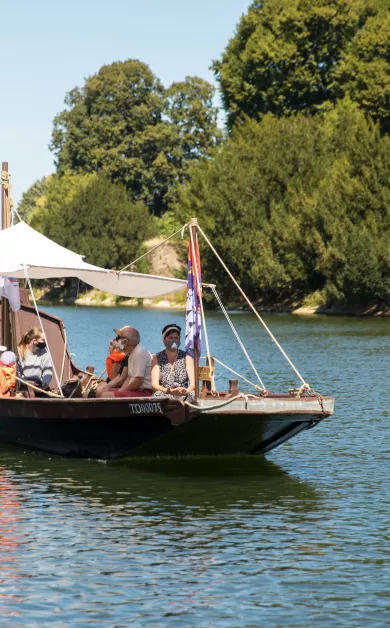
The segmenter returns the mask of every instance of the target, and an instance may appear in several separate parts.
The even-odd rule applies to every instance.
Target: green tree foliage
[[[368,19],[362,29],[356,35],[346,48],[343,58],[333,72],[336,84],[335,92],[340,96],[348,94],[373,118],[380,120],[382,132],[390,133],[390,9]]]
[[[174,127],[179,139],[180,158],[177,164],[177,170],[185,168],[194,160],[198,160],[210,154],[211,150],[221,141],[222,136],[221,132],[217,127],[218,110],[213,104],[215,89],[206,81],[197,77],[186,77],[185,81],[173,83],[166,92],[166,115]]]
[[[45,194],[48,183],[50,180],[50,175],[49,177],[45,177],[34,182],[30,187],[23,195],[18,205],[18,212],[23,220],[28,221],[31,215],[44,204],[45,198]]]
[[[390,191],[388,185],[390,173],[390,141],[388,137],[380,137],[378,127],[366,120],[356,104],[346,100],[313,118],[300,113],[286,118],[278,118],[271,114],[265,115],[261,123],[249,120],[234,131],[232,137],[216,154],[214,160],[201,163],[193,168],[190,182],[182,187],[178,212],[183,219],[196,215],[233,273],[252,298],[280,299],[294,295],[302,297],[317,290],[323,291],[330,302],[344,300],[355,303],[377,300],[390,301],[390,251],[387,240],[390,223]],[[237,297],[236,291],[207,248],[202,247],[205,281],[216,282],[227,298]]]
[[[243,113],[257,119],[269,112],[282,116],[301,110],[314,113],[327,101],[333,102],[338,98],[347,94],[358,101],[365,110],[377,119],[388,121],[390,63],[389,50],[389,10],[390,4],[388,0],[290,0],[255,0],[240,21],[235,35],[229,43],[220,61],[214,62],[214,70],[221,86],[224,105],[228,112],[228,120],[231,128],[239,115]]]
[[[122,268],[139,255],[144,240],[151,235],[151,224],[147,207],[140,202],[131,201],[124,185],[117,183],[111,183],[102,175],[71,175],[66,173],[61,177],[54,175],[47,192],[45,205],[35,215],[31,221],[30,225],[58,243],[85,256],[87,262],[108,268]]]
[[[131,193],[133,199],[145,202],[153,214],[159,215],[165,211],[178,183],[185,178],[185,160],[198,159],[208,153],[219,136],[215,110],[212,106],[213,88],[198,78],[187,78],[183,84],[173,84],[167,92],[148,66],[135,59],[104,66],[94,75],[88,78],[82,88],[74,88],[66,97],[67,108],[55,117],[51,148],[56,155],[58,174],[70,171],[77,173],[104,172],[111,181],[123,183]]]

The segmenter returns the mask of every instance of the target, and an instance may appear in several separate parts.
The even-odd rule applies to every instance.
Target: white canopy
[[[101,268],[84,262],[82,256],[67,249],[57,244],[30,227],[22,221],[11,227],[0,231],[0,276],[24,278],[24,270],[26,266],[28,274],[31,279],[37,279],[75,277],[94,287],[116,295],[137,298],[154,298],[178,291],[186,287],[186,281],[164,277],[125,272],[120,273]]]

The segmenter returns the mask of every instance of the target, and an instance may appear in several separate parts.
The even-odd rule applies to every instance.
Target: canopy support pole
[[[60,396],[64,397],[61,386],[52,356],[47,338],[44,329],[42,321],[39,312],[36,302],[35,297],[30,279],[28,273],[26,266],[24,264],[24,272],[26,281],[30,290],[35,310],[43,333],[45,337],[47,349],[51,360],[54,374],[55,378],[58,388]]]

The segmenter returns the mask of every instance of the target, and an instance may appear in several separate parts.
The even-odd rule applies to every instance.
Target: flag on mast
[[[196,345],[198,349],[198,357],[201,353],[201,306],[200,302],[201,296],[201,272],[199,250],[197,235],[195,233],[194,240],[194,250],[193,252],[192,241],[189,242],[188,257],[188,274],[186,304],[186,323],[185,346],[186,352],[194,358],[194,349]],[[199,286],[197,278],[199,278]]]

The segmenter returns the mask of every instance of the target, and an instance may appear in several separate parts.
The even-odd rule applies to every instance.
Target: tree
[[[18,212],[22,219],[28,222],[32,213],[44,203],[47,186],[50,180],[50,176],[48,177],[44,177],[34,182],[23,195],[18,205]]]
[[[66,172],[61,176],[55,174],[47,177],[45,185],[45,193],[37,200],[36,205],[32,210],[28,216],[28,221],[31,226],[42,233],[46,233],[46,229],[55,228],[48,225],[61,219],[61,213],[64,206],[72,200],[75,195],[79,194],[81,189],[87,185],[93,178],[94,174],[77,174]],[[30,188],[26,194],[29,195]]]
[[[390,138],[380,136],[378,127],[366,118],[357,105],[346,99],[313,117],[300,113],[280,118],[267,113],[260,124],[250,119],[235,128],[230,139],[216,152],[214,160],[204,161],[192,168],[190,182],[181,187],[179,212],[183,220],[195,214],[234,275],[251,298],[273,301],[294,297],[300,298],[319,290],[328,301],[345,300],[349,303],[390,302],[390,251],[387,240],[390,223],[390,191],[388,185],[390,173]],[[237,299],[237,292],[207,247],[202,247],[204,279],[217,284],[226,299]]]
[[[368,19],[363,28],[359,31],[346,48],[344,55],[339,64],[334,70],[334,77],[336,85],[336,94],[340,97],[349,94],[372,118],[380,121],[382,132],[390,133],[390,12],[386,11]]]
[[[129,199],[128,193],[124,185],[117,183],[110,183],[104,175],[65,175],[61,177],[55,177],[47,196],[46,204],[30,224],[58,243],[85,256],[87,262],[108,268],[121,268],[139,255],[144,240],[151,235],[152,223],[146,206],[140,202],[136,203]]]
[[[379,119],[389,114],[378,107],[378,93],[383,85],[388,90],[390,63],[384,40],[389,26],[379,27],[383,19],[388,22],[389,0],[290,0],[254,0],[247,14],[243,16],[220,61],[214,62],[214,71],[220,83],[224,105],[228,113],[228,121],[230,128],[242,113],[258,119],[270,112],[280,116],[303,110],[309,113],[316,113],[328,101],[332,102],[348,93],[352,98],[356,98],[367,111]],[[370,84],[362,88],[359,81],[364,75]],[[379,95],[380,105],[385,105],[387,98]],[[358,77],[354,76],[356,63],[359,67]],[[377,57],[381,63],[374,62]]]
[[[158,211],[161,192],[158,184],[161,167],[159,157],[169,134],[168,124],[161,119],[164,107],[163,87],[146,64],[134,60],[103,66],[98,73],[88,78],[83,88],[76,88],[68,94],[65,101],[69,108],[55,117],[51,148],[57,155],[57,168],[60,175],[66,170],[83,173],[104,171],[112,181],[119,181],[132,191],[134,198],[143,200],[149,204],[154,204]],[[157,184],[154,190],[150,184],[152,180]]]
[[[216,89],[206,81],[198,77],[191,77],[187,76],[184,82],[174,82],[166,92],[166,113],[169,120],[174,126],[180,140],[181,158],[178,165],[179,169],[185,168],[194,160],[198,160],[209,155],[214,147],[220,143],[222,134],[218,127],[218,110],[213,104]]]
[[[217,127],[215,110],[212,106],[212,88],[207,83],[196,78],[187,78],[184,84],[173,84],[167,93],[160,82],[146,65],[135,59],[104,66],[94,75],[88,78],[82,88],[74,88],[67,96],[65,101],[68,108],[55,117],[51,147],[56,156],[57,170],[60,175],[67,170],[78,173],[104,172],[111,181],[123,183],[130,192],[134,200],[144,202],[153,214],[160,215],[165,211],[178,183],[185,177],[185,162],[189,159],[200,158],[207,152],[219,134]]]

